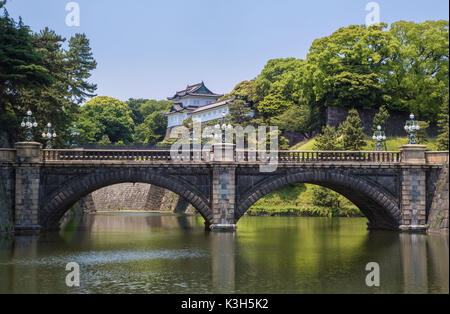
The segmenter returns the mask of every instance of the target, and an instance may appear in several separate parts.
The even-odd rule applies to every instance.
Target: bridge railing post
[[[14,210],[15,228],[16,231],[31,231],[40,229],[39,220],[39,201],[40,179],[40,173],[42,161],[42,144],[35,142],[20,142],[16,144],[16,161],[17,165],[16,169],[15,186],[15,206]]]
[[[426,162],[426,158],[425,154],[427,147],[424,145],[418,145],[408,144],[410,145],[405,145],[400,147],[399,150],[401,154],[401,162],[411,164],[411,163],[420,164],[425,164]]]
[[[401,203],[402,220],[399,228],[402,230],[426,230],[426,205],[427,201],[426,188],[427,184],[426,179],[426,169],[422,166],[426,164],[425,154],[426,150],[426,145],[406,145],[401,147],[400,146],[401,158],[401,163],[405,166],[402,167],[401,194]]]
[[[232,162],[236,160],[236,145],[231,143],[218,143],[211,145],[211,161],[222,162]]]

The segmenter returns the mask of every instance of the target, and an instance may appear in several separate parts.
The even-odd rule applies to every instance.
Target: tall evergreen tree
[[[339,128],[339,132],[342,136],[343,146],[344,150],[358,151],[365,146],[366,146],[364,131],[361,120],[358,113],[357,109],[350,109],[346,120],[341,124]]]
[[[339,138],[339,135],[335,128],[336,127],[327,126],[323,126],[321,134],[315,137],[314,150],[324,151],[331,150],[329,151],[336,150],[340,150],[342,149]]]
[[[377,131],[377,126],[381,126],[383,131],[386,131],[386,126],[388,118],[389,120],[390,115],[385,105],[381,105],[383,106],[380,106],[379,110],[375,115],[373,120],[372,129],[373,132]]]
[[[438,149],[441,150],[449,150],[449,94],[447,90],[447,93],[441,106],[441,111],[439,115],[438,126],[439,126],[438,145]]]
[[[230,118],[230,122],[234,125],[247,126],[253,118],[252,111],[250,107],[244,100],[240,99],[235,99],[229,106],[228,105],[230,114],[229,113]]]
[[[35,108],[26,108],[30,105],[24,102],[21,96],[23,90],[37,90],[51,84],[52,78],[49,72],[42,64],[42,57],[32,45],[33,39],[29,27],[24,25],[21,19],[17,23],[10,17],[5,9],[3,14],[0,17],[0,126],[9,136],[9,145],[18,140],[18,136],[20,120],[25,114],[28,109],[35,111]],[[1,1],[1,7],[6,3]]]
[[[94,59],[88,40],[85,34],[74,34],[76,35],[69,40],[69,48],[67,55],[69,66],[70,92],[71,91],[73,101],[78,104],[83,103],[88,98],[96,96],[94,93],[97,88],[96,84],[87,82],[91,75],[91,72],[97,67],[97,63]]]
[[[65,52],[62,48],[65,39],[58,35],[52,30],[46,28],[38,33],[33,35],[33,40],[32,45],[41,56],[41,65],[48,70],[53,79],[52,84],[43,87],[39,89],[22,89],[21,94],[22,103],[27,104],[27,107],[34,108],[34,114],[41,124],[38,130],[38,136],[35,140],[42,140],[39,135],[45,128],[46,122],[51,122],[58,136],[54,141],[56,147],[61,146],[67,139],[66,129],[71,123],[74,116],[78,113],[79,109],[78,105],[71,101],[71,95],[69,86],[68,63],[66,59]]]

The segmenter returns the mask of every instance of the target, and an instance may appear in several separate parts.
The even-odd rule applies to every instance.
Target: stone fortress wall
[[[387,121],[385,131],[387,136],[396,137],[405,137],[406,135],[404,128],[405,123],[409,118],[410,113],[406,112],[390,111],[390,117]],[[341,107],[327,107],[325,114],[325,120],[327,125],[336,127],[343,122],[344,122],[347,117],[349,109]],[[378,111],[377,109],[358,109],[358,110],[365,133],[370,136],[372,135],[372,126],[374,117]],[[437,136],[438,130],[436,124],[431,124],[427,130],[428,136]]]
[[[84,212],[115,211],[128,210],[135,211],[165,211],[179,213],[192,213],[196,211],[185,199],[170,191],[157,186],[144,183],[122,183],[105,187],[95,191],[80,200],[78,204]]]

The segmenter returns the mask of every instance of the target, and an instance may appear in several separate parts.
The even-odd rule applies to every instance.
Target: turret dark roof
[[[188,85],[185,90],[179,91],[172,97],[169,97],[166,99],[171,100],[175,100],[175,99],[187,96],[198,96],[215,97],[217,98],[222,96],[224,96],[220,94],[216,94],[211,91],[205,86],[203,80],[202,82],[194,85]]]
[[[191,112],[194,113],[195,113],[211,109],[222,106],[227,105],[231,103],[235,100],[235,96],[231,98],[227,99],[213,103],[204,106],[198,107]]]
[[[186,111],[190,112],[196,109],[197,107],[190,106],[186,107],[183,107],[181,103],[174,103],[171,108],[170,111],[164,112],[163,114],[167,115],[178,112]]]

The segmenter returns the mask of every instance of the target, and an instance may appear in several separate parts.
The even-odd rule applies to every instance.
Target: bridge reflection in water
[[[365,219],[349,218],[243,217],[238,231],[226,233],[205,233],[201,217],[169,215],[115,213],[90,215],[68,225],[61,233],[45,233],[34,236],[18,236],[0,241],[0,293],[53,292],[111,293],[115,292],[162,293],[341,293],[448,293],[449,263],[448,236],[428,236],[424,234],[399,233],[384,231],[365,231]],[[79,262],[81,271],[81,288],[69,288],[65,286],[65,264],[72,261]],[[369,262],[380,263],[381,277],[381,287],[371,289],[365,285],[365,265]]]

